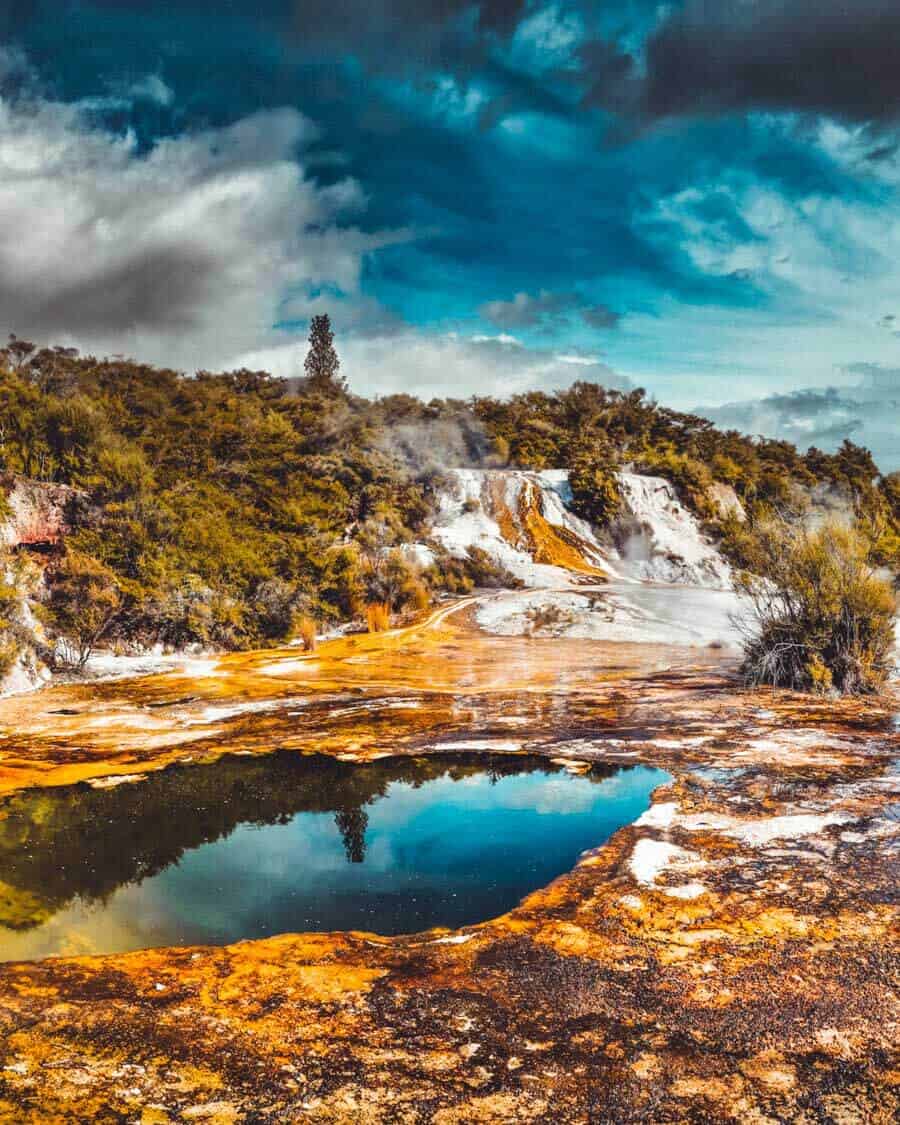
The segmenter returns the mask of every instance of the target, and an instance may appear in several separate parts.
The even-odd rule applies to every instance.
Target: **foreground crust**
[[[900,844],[900,736],[891,718],[894,702],[817,704],[789,695],[737,693],[725,672],[708,669],[633,670],[613,682],[576,685],[563,730],[553,686],[537,663],[530,684],[476,684],[467,698],[442,659],[444,682],[415,683],[429,657],[455,639],[417,637],[407,670],[395,652],[380,695],[369,694],[370,719],[357,715],[355,744],[317,737],[316,749],[364,758],[387,752],[425,754],[437,746],[546,754],[577,769],[592,761],[653,763],[674,776],[644,816],[508,915],[472,928],[389,939],[367,934],[294,935],[218,948],[174,949],[0,966],[0,1118],[15,1121],[403,1122],[894,1121],[900,1113],[898,879]],[[21,728],[5,783],[103,778],[120,771],[158,768],[175,758],[164,731],[145,758],[126,748],[109,753],[75,728],[69,741],[21,740]],[[268,711],[259,729],[246,715],[224,743],[220,725],[204,744],[206,755],[285,742],[286,731]],[[149,681],[120,690],[119,707],[159,701],[173,685]],[[414,721],[395,706],[390,723],[378,704],[420,690]],[[333,668],[321,690],[340,689]]]

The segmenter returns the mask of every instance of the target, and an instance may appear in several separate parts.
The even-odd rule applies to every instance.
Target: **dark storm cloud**
[[[489,128],[512,106],[533,106],[543,96],[537,84],[525,82],[523,76],[486,74],[497,62],[491,58],[497,44],[507,41],[530,5],[530,0],[321,0],[294,0],[293,10],[285,25],[287,38],[295,50],[311,59],[325,55],[337,60],[353,57],[370,73],[411,79],[424,91],[433,85],[436,75],[449,73],[466,80],[477,72],[486,80],[487,100],[482,110],[481,128]]]
[[[861,404],[833,386],[820,389],[804,389],[783,394],[773,394],[761,399],[725,405],[716,409],[717,417],[727,424],[737,426],[751,433],[760,431],[753,424],[753,420],[762,417],[763,411],[775,419],[780,430],[802,428],[817,429],[824,419],[825,426],[830,426],[836,412],[854,412],[859,410]]]
[[[522,292],[516,294],[511,301],[499,300],[488,302],[480,307],[479,313],[496,326],[503,329],[541,328],[548,331],[557,328],[566,313],[576,308],[582,302],[576,293],[557,293],[542,291],[535,295]]]
[[[341,27],[345,34],[353,34],[355,29],[351,21],[362,14],[369,16],[372,22],[445,22],[467,11],[473,11],[482,27],[508,30],[519,19],[529,0],[258,0],[251,7],[264,13],[292,12],[299,25],[314,31],[326,27]],[[171,6],[171,0],[87,0],[95,6],[126,9],[149,9]],[[222,10],[222,0],[183,0],[184,6],[212,10]],[[32,5],[33,0],[4,0],[0,9],[24,10]],[[225,3],[226,8],[240,5]]]
[[[832,387],[821,390],[805,389],[781,395],[776,394],[769,397],[766,402],[772,406],[786,422],[794,423],[820,420],[823,416],[829,418],[835,410],[846,409],[857,409],[859,404],[844,397],[838,389]]]
[[[485,303],[478,310],[481,315],[497,327],[505,330],[528,329],[537,329],[544,332],[556,332],[566,327],[572,315],[578,313],[586,324],[595,329],[611,329],[617,327],[621,318],[620,314],[602,304],[588,305],[577,292],[552,292],[543,290],[534,295],[519,291],[511,300],[496,300]]]
[[[738,430],[745,433],[789,440],[803,449],[813,445],[830,449],[844,437],[862,430],[864,423],[861,415],[862,405],[844,394],[835,387],[820,389],[806,389],[784,394],[775,394],[756,400],[726,404],[716,408],[697,407],[697,412],[711,420],[722,428]]]
[[[292,16],[294,27],[299,36],[340,42],[346,46],[372,38],[396,43],[421,34],[423,30],[445,29],[469,16],[478,31],[507,34],[513,30],[527,7],[528,0],[410,0],[295,0]]]
[[[291,67],[299,62],[324,65],[324,73],[304,75],[306,98],[326,102],[346,96],[348,81],[359,78],[354,66],[359,63],[366,74],[412,80],[422,92],[434,87],[437,76],[451,74],[465,80],[478,72],[485,96],[480,123],[486,130],[514,107],[567,114],[569,108],[529,74],[503,64],[502,50],[527,12],[536,7],[534,0],[255,0],[233,0],[224,6],[220,0],[181,0],[182,18],[173,21],[171,0],[83,0],[85,13],[83,34],[87,31],[87,12],[102,25],[110,13],[164,27],[167,55],[177,42],[176,55],[191,47],[206,24],[212,40],[230,26],[232,38],[243,30],[249,40],[265,34],[289,49],[281,57],[279,66]],[[397,106],[390,114],[376,108],[368,111],[369,127],[387,132],[396,127]],[[47,14],[53,0],[34,0],[32,7]],[[271,71],[272,56],[265,61]]]
[[[155,361],[203,365],[221,362],[269,337],[287,293],[356,293],[364,255],[405,234],[368,234],[344,223],[365,201],[359,185],[350,179],[322,187],[305,178],[296,151],[316,138],[316,127],[291,108],[261,112],[225,128],[165,139],[144,154],[132,139],[98,129],[80,109],[59,102],[34,100],[20,106],[5,106],[0,121],[0,328],[43,342],[72,342],[95,351],[129,351]]]
[[[0,272],[0,308],[17,311],[10,326],[27,328],[29,333],[43,339],[52,337],[54,332],[76,330],[88,338],[108,333],[112,330],[149,329],[159,332],[194,330],[201,325],[203,309],[218,295],[215,272],[220,263],[214,255],[187,245],[182,247],[150,247],[135,254],[128,262],[110,267],[98,275],[81,278],[74,284],[46,285],[46,293],[30,292],[27,307],[16,279]]]
[[[900,4],[895,0],[816,0],[688,0],[682,9],[673,11],[645,41],[642,63],[613,43],[588,43],[582,52],[585,71],[591,81],[587,102],[630,112],[645,120],[756,109],[765,109],[820,113],[855,121],[885,122],[900,115]]]
[[[405,57],[405,48],[411,41],[423,48],[439,48],[451,33],[475,35],[489,33],[505,36],[512,32],[529,6],[529,0],[261,0],[257,3],[225,5],[229,10],[245,8],[257,17],[263,17],[290,30],[298,46],[313,48],[325,46],[363,55],[378,55],[383,61],[392,55],[395,64],[402,69],[411,60]],[[89,0],[94,6],[122,10],[149,11],[171,8],[171,0]],[[184,0],[183,7],[212,13],[222,11],[222,0]],[[27,7],[31,0],[13,0],[14,6]]]
[[[0,37],[17,32],[28,20],[32,13],[33,5],[33,0],[0,0]]]
[[[620,313],[601,304],[584,308],[581,312],[583,320],[592,328],[607,330],[617,328],[622,317]]]

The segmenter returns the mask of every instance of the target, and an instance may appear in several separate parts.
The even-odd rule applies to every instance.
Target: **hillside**
[[[835,456],[718,430],[702,418],[672,412],[636,392],[625,394],[583,382],[558,393],[423,403],[404,394],[368,402],[336,386],[315,386],[249,371],[189,376],[120,359],[102,360],[13,340],[0,354],[0,471],[6,474],[7,528],[15,526],[23,495],[54,495],[51,535],[34,511],[30,530],[6,534],[3,666],[12,669],[30,644],[39,659],[76,665],[93,646],[239,649],[283,642],[304,619],[324,627],[364,616],[367,606],[383,606],[387,619],[422,609],[437,595],[528,580],[528,566],[583,570],[584,576],[727,585],[728,564],[753,565],[751,528],[768,512],[826,506],[854,513],[870,525],[884,564],[897,566],[900,478],[882,477],[867,451],[846,442]],[[27,596],[42,622],[35,630],[22,607]]]

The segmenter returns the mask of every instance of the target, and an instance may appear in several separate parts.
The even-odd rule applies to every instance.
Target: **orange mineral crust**
[[[309,657],[286,649],[222,658],[204,677],[168,674],[134,681],[57,688],[0,704],[0,770],[5,791],[91,779],[106,784],[180,761],[214,771],[223,752],[317,751],[353,761],[389,754],[540,754],[578,769],[590,763],[645,763],[672,775],[642,816],[507,914],[462,929],[387,938],[368,933],[292,934],[218,948],[179,948],[0,965],[0,1119],[12,1121],[410,1122],[791,1121],[893,1122],[900,1111],[898,883],[900,748],[895,699],[844,702],[740,690],[716,654],[531,638],[489,638],[472,632],[458,610],[440,612],[410,630],[330,641]],[[8,922],[29,913],[0,875],[0,902]]]

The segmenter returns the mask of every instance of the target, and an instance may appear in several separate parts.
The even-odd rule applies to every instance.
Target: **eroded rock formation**
[[[473,545],[485,551],[530,587],[566,586],[592,578],[599,581],[614,578],[719,588],[731,587],[731,570],[701,527],[696,517],[680,503],[670,482],[662,478],[626,472],[618,474],[625,509],[610,528],[596,529],[570,511],[571,492],[565,470],[530,471],[457,469],[451,474],[455,487],[443,496],[433,538],[453,554],[464,554]],[[736,514],[741,502],[723,485],[713,500]]]
[[[59,546],[68,530],[68,507],[77,493],[69,486],[38,481],[20,477],[6,477],[0,483],[5,493],[9,515],[0,525],[0,536],[8,547],[48,549]]]

